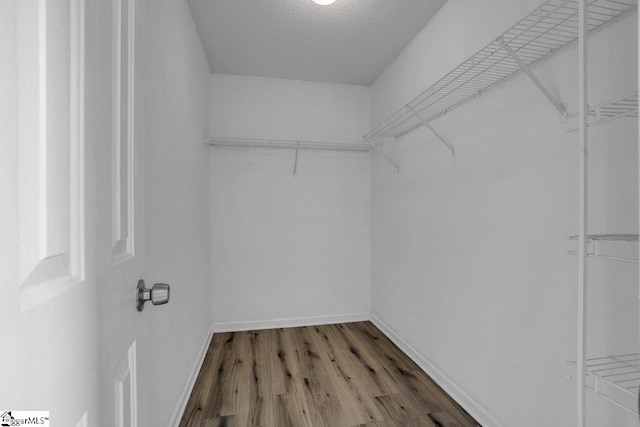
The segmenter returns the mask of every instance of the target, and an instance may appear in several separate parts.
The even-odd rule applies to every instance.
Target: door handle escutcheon
[[[154,284],[150,289],[146,288],[144,280],[140,279],[136,289],[136,293],[137,311],[143,311],[145,302],[150,301],[154,305],[160,305],[168,303],[170,298],[170,287],[168,284],[158,283]]]

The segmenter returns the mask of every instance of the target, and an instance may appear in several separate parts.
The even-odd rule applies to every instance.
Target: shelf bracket
[[[525,64],[522,60],[505,40],[501,36],[498,40],[509,56],[520,68],[538,88],[543,94],[547,98],[563,117],[568,117],[568,114],[565,108],[551,93],[538,78],[534,75],[529,66]]]
[[[381,149],[371,142],[369,138],[364,138],[364,142],[366,143],[379,154],[390,164],[395,168],[398,173],[399,173],[399,166],[386,155]]]
[[[293,175],[295,177],[297,170],[298,155],[299,151],[300,142],[297,142],[296,145],[295,158],[294,162]]]
[[[455,150],[454,146],[450,143],[441,135],[425,120],[412,108],[410,110],[417,119],[435,135],[438,140],[442,143],[450,150],[453,157],[455,157]]]

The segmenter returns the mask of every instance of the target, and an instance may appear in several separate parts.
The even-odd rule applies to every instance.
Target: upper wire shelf
[[[293,149],[300,149],[322,151],[347,151],[368,152],[371,147],[357,143],[339,143],[315,141],[295,140],[254,139],[246,138],[233,138],[211,137],[206,139],[206,143],[213,146],[236,147],[270,148]]]
[[[638,415],[638,397],[640,385],[640,354],[627,354],[588,359],[586,361],[587,382],[585,386],[600,396],[631,413]],[[568,360],[567,364],[575,368],[577,367],[577,362]],[[576,378],[570,376],[573,381]]]
[[[398,110],[363,136],[365,141],[386,136],[399,137],[435,119],[497,85],[522,72],[530,73],[530,67],[552,56],[558,51],[576,41],[578,37],[578,0],[549,0],[504,33],[443,77],[403,107]],[[592,32],[611,22],[637,6],[637,0],[593,0],[588,6],[588,31]],[[562,113],[563,107],[556,102],[556,106]]]
[[[638,117],[638,94],[637,92],[621,98],[605,102],[589,108],[589,116],[590,120],[588,124],[589,127],[594,126],[613,120],[624,117]],[[577,131],[577,128],[569,128],[566,133],[571,133]]]

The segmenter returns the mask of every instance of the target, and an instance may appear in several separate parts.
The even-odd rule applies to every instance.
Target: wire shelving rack
[[[577,427],[587,427],[587,411],[586,390],[590,390],[612,403],[638,415],[637,398],[638,368],[637,355],[609,356],[593,359],[587,357],[588,281],[589,274],[588,261],[591,257],[638,262],[637,235],[597,235],[589,233],[588,219],[589,215],[589,163],[588,159],[589,131],[591,126],[635,114],[637,117],[637,92],[627,97],[604,103],[593,107],[589,105],[588,77],[589,73],[588,54],[589,34],[592,29],[594,5],[601,5],[600,0],[576,0],[578,7],[578,74],[578,166],[578,236],[569,239],[577,241],[578,250],[574,252],[578,255],[577,324],[577,356],[574,362],[568,363],[575,368],[575,377],[577,392]],[[606,0],[614,9],[620,6],[628,11],[636,10],[636,3],[629,0]],[[630,248],[632,252],[631,256],[603,251],[603,246],[613,249]]]
[[[455,155],[455,148],[430,125],[432,121],[521,73],[525,74],[564,118],[571,117],[564,106],[533,73],[533,68],[574,43],[578,44],[578,95],[579,167],[579,236],[570,239],[578,240],[578,250],[572,252],[578,254],[578,296],[577,361],[571,362],[576,369],[577,397],[577,426],[586,427],[586,409],[585,390],[590,389],[618,405],[632,411],[635,406],[622,403],[617,396],[602,392],[604,384],[620,387],[626,380],[618,381],[605,370],[600,369],[600,361],[611,362],[611,370],[618,367],[614,363],[627,363],[616,356],[597,359],[586,359],[587,257],[593,257],[638,262],[637,252],[632,256],[613,255],[602,251],[603,246],[630,246],[637,248],[637,236],[589,235],[587,224],[587,162],[588,128],[617,118],[638,116],[638,97],[637,93],[592,107],[588,105],[587,80],[587,41],[589,35],[637,9],[637,0],[549,0],[422,92],[412,100],[389,116],[363,136],[363,141],[370,144],[374,140],[385,137],[398,138],[421,127],[426,127]],[[586,380],[596,378],[590,386]],[[630,392],[635,393],[634,382]]]
[[[532,73],[531,67],[549,58],[578,39],[579,31],[579,0],[550,0],[510,28],[504,33],[443,77],[376,126],[362,137],[366,141],[382,137],[400,137],[407,133],[425,125],[488,90],[523,72],[527,74],[561,114],[567,116],[565,108],[544,86]],[[587,15],[588,32],[596,31],[637,7],[637,0],[589,0]]]

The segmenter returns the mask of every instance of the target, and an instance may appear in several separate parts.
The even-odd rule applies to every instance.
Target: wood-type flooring
[[[284,427],[411,427],[415,426],[436,427],[466,427],[479,425],[427,375],[369,321],[331,325],[214,334],[209,349],[180,423],[180,427],[251,427],[255,426]]]

